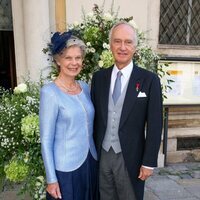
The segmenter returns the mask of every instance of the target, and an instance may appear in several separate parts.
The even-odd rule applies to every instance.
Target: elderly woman
[[[96,200],[97,184],[97,173],[96,169],[97,165],[96,161],[97,157],[92,135],[93,129],[94,109],[90,97],[90,90],[88,86],[85,82],[75,80],[76,76],[80,73],[85,53],[85,46],[83,42],[69,32],[60,33],[56,32],[52,37],[50,47],[54,60],[59,70],[59,75],[54,81],[43,86],[41,90],[40,99],[40,129],[41,137],[42,155],[44,162],[47,180],[47,200],[53,199],[74,200]]]

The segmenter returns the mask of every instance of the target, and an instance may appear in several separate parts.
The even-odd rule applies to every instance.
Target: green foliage
[[[26,141],[31,142],[39,142],[39,116],[34,113],[32,114],[30,114],[25,117],[21,120],[21,131],[23,136]],[[36,141],[37,139],[38,141]]]
[[[29,114],[36,113],[36,115],[39,111],[39,95],[38,86],[32,84],[32,83],[28,82],[24,85],[26,85],[27,89],[26,91],[22,89],[20,93],[19,87],[16,87],[13,94],[11,90],[10,91],[6,91],[2,88],[0,89],[0,93],[2,94],[0,98],[1,99],[0,104],[0,139],[1,145],[0,154],[3,161],[5,162],[7,161],[16,154],[16,150],[26,148],[26,143],[21,132],[21,120],[26,116]]]
[[[45,196],[41,194],[41,189],[42,187],[43,194],[45,190],[44,185],[38,190],[38,186],[39,182],[37,177],[43,177],[44,181],[44,169],[42,160],[41,155],[41,151],[39,135],[39,119],[38,115],[39,111],[39,91],[40,85],[36,83],[28,82],[20,84],[14,89],[13,93],[11,90],[7,91],[2,88],[0,90],[1,95],[0,99],[0,141],[1,145],[0,152],[0,164],[1,178],[5,177],[9,180],[16,183],[21,182],[22,184],[22,188],[21,192],[29,192],[32,197],[37,200],[41,199]],[[41,196],[39,198],[35,198],[34,196]]]
[[[6,176],[10,181],[16,182],[20,182],[24,181],[27,176],[29,171],[29,167],[28,166],[25,162],[20,160],[16,157],[15,157],[5,166],[5,170]]]

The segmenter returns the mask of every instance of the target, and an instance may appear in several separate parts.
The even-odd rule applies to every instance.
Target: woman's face
[[[80,48],[81,47],[75,46],[71,46],[63,51],[62,54],[61,54],[57,57],[56,62],[60,67],[60,74],[65,75],[63,76],[73,77],[77,76],[80,72],[82,68],[83,57],[82,56],[82,52]]]

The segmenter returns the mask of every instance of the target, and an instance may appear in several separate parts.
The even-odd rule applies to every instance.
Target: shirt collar
[[[133,69],[133,63],[132,60],[129,64],[122,69],[119,71],[121,71],[123,76],[125,79],[129,79],[130,76]],[[115,64],[113,68],[113,73],[114,77],[116,77],[119,70]]]

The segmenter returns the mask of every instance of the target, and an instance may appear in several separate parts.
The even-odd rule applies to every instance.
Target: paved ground
[[[144,200],[200,200],[200,163],[189,163],[185,164],[176,164],[170,165],[164,168],[155,169],[154,175],[146,182],[145,195],[145,196]]]
[[[144,200],[200,200],[200,163],[189,163],[185,164],[176,164],[170,165],[164,168],[159,168],[155,169],[154,175],[146,182],[145,195]],[[21,199],[16,197],[16,188],[15,190],[13,189],[12,191],[8,191],[1,193],[0,194],[0,200],[17,200]],[[23,198],[26,200],[30,200],[31,199],[27,197]]]

